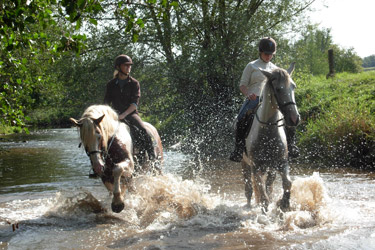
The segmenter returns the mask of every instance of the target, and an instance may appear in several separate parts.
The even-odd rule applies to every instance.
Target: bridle
[[[108,153],[111,146],[114,140],[115,136],[116,135],[113,135],[109,144],[107,148],[107,150],[95,150],[87,152],[86,150],[86,153],[88,157],[89,157],[94,154],[98,154],[98,153],[103,155],[103,158],[104,160],[108,158],[109,157],[109,153]]]
[[[292,101],[285,103],[281,105],[279,104],[280,102],[277,95],[273,85],[272,84],[272,79],[269,79],[266,84],[269,84],[273,93],[274,98],[275,97],[277,105],[278,105],[278,110],[281,111],[287,106],[292,105],[296,105],[296,103]],[[258,122],[263,125],[270,126],[275,126],[280,127],[285,126],[285,123],[279,125],[279,122],[284,120],[284,117],[283,117],[275,122],[265,122],[261,121],[259,117],[257,112],[262,103],[260,101],[260,103],[256,108],[255,112],[255,116]]]
[[[99,150],[87,151],[85,147],[86,155],[90,158],[90,162],[91,160],[90,156],[96,154],[100,154],[100,155],[104,162],[105,162],[108,160],[112,161],[110,156],[109,151],[115,138],[115,137],[120,125],[120,123],[118,123],[117,127],[115,131],[115,132],[111,138],[111,139],[106,150],[104,150],[100,149],[102,142],[99,143],[100,147],[99,145]],[[102,166],[102,173],[103,171],[104,173],[106,164],[105,163],[103,168]],[[81,142],[79,146],[80,148],[81,144]],[[101,140],[103,140],[102,138]]]

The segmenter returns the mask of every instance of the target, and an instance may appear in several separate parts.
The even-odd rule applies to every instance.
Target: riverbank
[[[327,79],[323,76],[307,78],[297,82],[298,86],[296,93],[297,102],[299,107],[302,118],[302,122],[299,128],[299,145],[306,160],[316,162],[324,162],[328,165],[335,166],[355,166],[363,168],[374,168],[375,156],[375,71],[369,71],[356,74],[341,73],[332,78]]]

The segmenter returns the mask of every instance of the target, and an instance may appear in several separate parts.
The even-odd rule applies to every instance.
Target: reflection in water
[[[283,213],[272,203],[267,214],[263,214],[259,206],[255,206],[250,209],[245,207],[246,201],[240,165],[224,160],[213,160],[196,164],[192,162],[189,156],[169,151],[165,152],[164,176],[139,176],[134,178],[135,191],[125,195],[125,209],[119,214],[112,213],[110,207],[111,197],[99,180],[88,179],[89,161],[82,149],[78,149],[78,135],[75,130],[52,130],[31,135],[26,142],[5,142],[1,144],[9,152],[1,154],[0,167],[0,195],[0,248],[23,249],[27,246],[32,249],[91,249],[95,248],[144,249],[338,249],[371,249],[375,244],[375,195],[373,191],[374,174],[338,170],[316,173],[312,170],[301,165],[292,167],[293,186],[291,193],[291,211]],[[273,201],[278,200],[282,194],[281,183],[278,177],[274,185]],[[19,223],[19,228],[13,232],[11,223]]]

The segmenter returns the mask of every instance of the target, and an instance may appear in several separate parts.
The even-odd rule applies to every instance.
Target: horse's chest
[[[248,149],[249,157],[255,162],[266,164],[264,163],[274,164],[275,160],[277,162],[285,158],[286,150],[286,143],[279,134],[279,131],[274,129],[266,129],[257,131],[258,133],[251,135],[252,137],[249,144],[247,145]]]
[[[126,145],[116,138],[115,138],[109,149],[108,154],[108,158],[106,162],[108,164],[115,163],[113,164],[119,163],[126,160],[127,159],[129,159],[129,152],[127,149]]]

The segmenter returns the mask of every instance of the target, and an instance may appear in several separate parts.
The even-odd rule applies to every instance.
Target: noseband
[[[107,150],[96,150],[88,152],[86,151],[87,156],[89,156],[89,157],[94,154],[99,154],[103,155],[103,159],[106,160],[108,157],[109,159],[109,153],[108,153],[111,146],[114,140],[115,136],[116,135],[113,135],[109,144]]]

